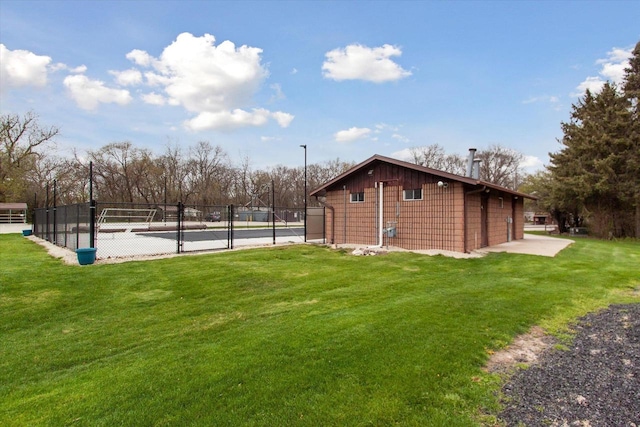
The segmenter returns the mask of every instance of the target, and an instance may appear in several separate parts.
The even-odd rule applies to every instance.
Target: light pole
[[[165,174],[164,179],[164,190],[163,188],[164,196],[164,201],[163,218],[163,222],[166,226],[166,222],[167,216],[166,218],[167,200],[167,177]]]
[[[304,206],[304,242],[308,241],[307,240],[307,145],[305,144],[299,146],[304,149]]]

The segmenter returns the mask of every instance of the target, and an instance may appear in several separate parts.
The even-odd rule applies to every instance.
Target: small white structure
[[[23,224],[27,222],[27,203],[0,203],[0,224]]]

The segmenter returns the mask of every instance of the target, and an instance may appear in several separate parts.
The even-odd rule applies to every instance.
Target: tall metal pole
[[[275,194],[274,185],[274,181],[272,178],[271,183],[271,213],[272,229],[273,245],[277,244],[276,243],[276,236],[275,215]]]
[[[94,162],[90,161],[89,166],[89,197],[90,201],[93,200],[93,163]]]
[[[49,182],[47,182],[46,189],[45,213],[46,215],[46,240],[50,242],[50,228],[49,207]]]
[[[54,179],[53,184],[53,238],[52,242],[57,245],[57,213],[56,215],[57,209],[57,179]]]
[[[163,218],[163,222],[166,226],[166,219],[167,199],[167,178],[165,174],[164,179],[164,201]]]
[[[95,235],[96,205],[93,194],[93,163],[94,162],[90,161],[89,168],[89,196],[90,200],[89,211],[89,248],[95,248]]]
[[[304,150],[304,242],[308,241],[307,240],[307,145],[300,145]]]

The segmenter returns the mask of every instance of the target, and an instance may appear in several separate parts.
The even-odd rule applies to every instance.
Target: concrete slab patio
[[[575,241],[568,239],[529,234],[525,233],[523,239],[483,248],[477,251],[478,253],[501,252],[524,254],[552,257],[556,256],[560,251],[571,245]]]
[[[473,258],[479,258],[484,256],[491,252],[501,252],[553,257],[563,249],[575,242],[572,240],[524,233],[524,239],[487,247],[468,253],[455,252],[451,251],[435,249],[431,250],[410,250],[392,246],[385,246],[381,247],[377,246],[349,245],[331,245],[336,248],[343,248],[354,249],[353,255],[375,255],[388,252],[412,252],[432,256],[441,255],[460,259]]]

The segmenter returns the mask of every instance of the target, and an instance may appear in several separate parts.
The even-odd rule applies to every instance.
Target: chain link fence
[[[38,237],[71,250],[82,248],[97,248],[96,257],[100,259],[149,256],[189,252],[224,250],[238,246],[274,244],[278,242],[304,242],[304,209],[283,207],[273,208],[237,208],[232,205],[206,205],[119,203],[94,202],[93,206],[89,203],[35,209],[34,215],[34,234]]]
[[[90,243],[90,226],[91,222],[90,207],[90,203],[77,204],[36,209],[34,214],[33,229],[34,234],[39,237],[54,244],[73,250],[83,247],[89,247]]]

